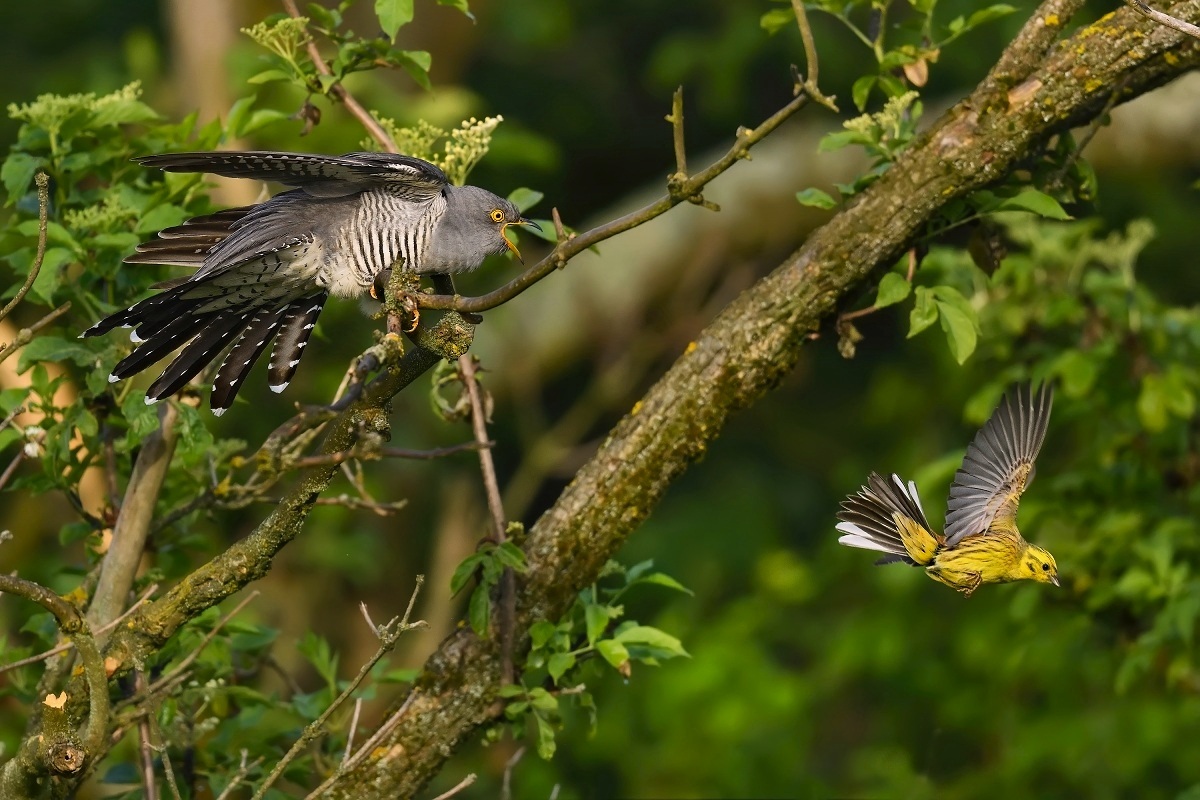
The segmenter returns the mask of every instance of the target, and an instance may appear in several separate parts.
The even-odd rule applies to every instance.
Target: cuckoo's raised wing
[[[273,181],[304,189],[312,195],[325,197],[346,195],[374,187],[391,186],[412,199],[433,198],[447,183],[447,177],[437,166],[416,157],[388,153],[354,152],[340,156],[272,151],[211,151],[162,154],[139,157],[134,160],[143,166],[174,172],[202,172],[228,177]]]
[[[956,473],[951,487],[945,528],[946,546],[951,547],[966,537],[985,532],[997,520],[1011,520],[1015,518],[1020,496],[1032,481],[1035,461],[1045,436],[1052,405],[1053,391],[1049,384],[1042,384],[1036,391],[1027,383],[1016,386],[1005,395],[999,406],[968,446],[962,466]]]

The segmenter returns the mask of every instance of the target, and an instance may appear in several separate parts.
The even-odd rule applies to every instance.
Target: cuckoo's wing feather
[[[1042,384],[1036,391],[1026,382],[1015,387],[1006,394],[998,407],[968,447],[962,465],[955,475],[950,492],[945,533],[947,546],[953,546],[966,537],[986,532],[995,521],[1014,520],[1021,495],[1032,481],[1035,461],[1045,436],[1053,400],[1051,384]]]
[[[340,156],[272,151],[213,151],[162,154],[139,157],[133,160],[144,166],[172,172],[202,172],[228,177],[276,181],[290,186],[303,187],[312,194],[323,197],[339,196],[382,185],[390,185],[409,192],[415,198],[421,196],[434,197],[447,183],[447,177],[437,166],[418,158],[398,154],[355,152]]]

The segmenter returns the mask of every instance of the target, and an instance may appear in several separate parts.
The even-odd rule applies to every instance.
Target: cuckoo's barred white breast
[[[319,314],[329,294],[353,299],[368,292],[379,272],[392,267],[423,274],[460,272],[477,268],[488,255],[517,250],[503,235],[507,225],[533,224],[511,202],[478,187],[450,185],[444,173],[432,163],[404,155],[360,152],[337,156],[280,152],[192,152],[135,158],[139,164],[172,172],[204,172],[230,177],[276,181],[292,188],[260,204],[217,212],[164,230],[124,261],[197,268],[193,275],[156,285],[161,292],[107,317],[81,335],[94,337],[119,327],[133,328],[130,339],[139,345],[114,368],[109,380],[115,382],[140,372],[182,346],[180,352],[147,391],[147,404],[174,394],[222,352],[228,351],[214,378],[210,406],[217,416],[229,407],[256,360],[273,340],[268,375],[270,389],[280,393],[291,381]]]

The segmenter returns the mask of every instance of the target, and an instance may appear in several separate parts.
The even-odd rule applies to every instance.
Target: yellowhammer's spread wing
[[[1022,384],[1007,392],[997,409],[972,441],[951,486],[945,530],[946,546],[951,547],[966,537],[985,532],[994,522],[1014,519],[1020,497],[1033,478],[1035,461],[1045,436],[1054,395],[1049,384],[1043,384],[1035,393],[1030,384]]]

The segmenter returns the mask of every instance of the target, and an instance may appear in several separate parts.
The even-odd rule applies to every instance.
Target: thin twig
[[[502,544],[506,538],[506,518],[502,502],[491,451],[486,445],[488,438],[486,414],[479,384],[473,355],[469,353],[459,358],[459,370],[466,388],[471,408],[471,421],[476,442],[480,444],[479,460],[492,529],[492,537],[497,544]],[[513,656],[516,609],[516,595],[515,576],[511,567],[505,567],[498,586],[499,631],[500,635],[502,666],[502,682],[507,685],[513,682],[514,675]]]
[[[247,762],[247,750],[243,749],[241,752],[241,763],[238,770],[231,779],[230,782],[215,800],[228,800],[235,788],[244,781],[249,772],[259,765],[264,760],[261,757],[251,762]]]
[[[155,715],[147,715],[159,744],[158,748],[167,784],[172,794],[173,800],[182,800],[181,795],[170,759],[167,745]]]
[[[0,673],[41,661],[68,650],[75,646],[72,641],[67,641],[41,653],[0,666]],[[122,621],[137,610],[158,588],[158,584],[152,584],[144,590],[142,594],[131,607],[119,617],[96,631],[97,634],[105,633],[119,625]]]
[[[1162,12],[1156,10],[1140,0],[1125,0],[1126,3],[1144,15],[1166,26],[1192,37],[1200,38],[1200,27]]]
[[[5,486],[21,462],[24,458],[24,449],[17,451],[14,457],[0,475],[0,490]]]
[[[369,673],[380,660],[393,650],[403,634],[413,629],[426,627],[425,620],[409,621],[418,595],[424,583],[424,575],[417,575],[416,584],[403,617],[395,618],[385,625],[375,629],[381,644],[374,655],[363,664],[356,676],[316,720],[308,724],[289,750],[274,767],[253,795],[253,800],[260,800],[292,761],[313,741],[322,733],[328,720],[358,688]],[[351,759],[344,759],[339,771],[349,765]]]
[[[476,781],[477,777],[475,773],[471,773],[451,789],[433,798],[433,800],[447,800],[457,794],[471,785]]]
[[[39,217],[38,240],[35,256],[25,282],[14,297],[0,311],[0,321],[8,316],[15,307],[22,301],[34,283],[43,264],[47,243],[48,208],[49,202],[49,176],[44,172],[38,172],[35,176],[39,208]]]
[[[672,124],[674,150],[676,165],[676,171],[672,178],[677,180],[681,183],[687,179],[688,174],[687,170],[685,141],[684,137],[683,94],[683,87],[679,85],[672,96],[672,112],[665,119]]]
[[[500,796],[501,800],[511,800],[512,796],[511,783],[512,773],[516,765],[524,755],[527,748],[521,745],[507,761],[505,765]]]
[[[154,768],[154,752],[151,740],[150,719],[151,714],[148,713],[140,718],[137,725],[139,741],[139,754],[142,773],[142,778],[146,800],[158,800],[158,796]],[[135,689],[140,692],[146,690],[146,680],[144,671],[138,670],[135,674]]]
[[[339,82],[332,85],[327,92],[341,102],[354,117],[358,120],[377,143],[388,152],[393,153],[399,152],[394,142],[379,123]],[[328,76],[332,73],[322,56],[314,40],[310,38],[307,44],[307,51],[314,66],[321,75]],[[294,0],[282,0],[283,5],[288,14],[294,18],[300,18],[301,15]]]
[[[349,759],[352,752],[354,737],[356,733],[358,722],[360,717],[363,700],[361,697],[355,699],[354,709],[347,734],[347,739],[342,762],[344,765]]]
[[[805,53],[807,73],[802,84],[796,88],[797,94],[801,91],[806,93],[814,100],[834,112],[839,112],[834,98],[825,95],[818,89],[819,62],[815,42],[807,16],[803,0],[792,0],[792,5],[796,18]]]
[[[748,153],[749,148],[760,141],[807,104],[810,99],[807,94],[800,94],[753,130],[740,129],[734,143],[726,153],[706,169],[690,177],[679,185],[678,189],[639,209],[560,243],[546,256],[507,284],[489,293],[475,297],[456,295],[416,295],[417,304],[422,308],[450,310],[472,313],[487,311],[509,301],[534,285],[578,254],[603,241],[654,219],[680,203],[701,195],[703,188]]]
[[[29,326],[19,330],[15,338],[0,350],[0,362],[5,360],[33,339],[33,335],[66,313],[71,307],[72,302],[68,301],[50,312]]]

